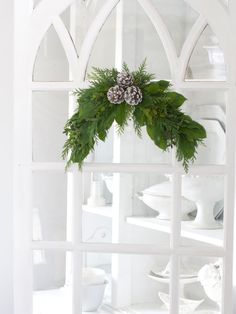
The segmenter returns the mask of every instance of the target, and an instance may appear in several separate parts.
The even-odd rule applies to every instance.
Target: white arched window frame
[[[187,0],[190,6],[197,11],[200,15],[189,34],[178,57],[173,42],[163,21],[149,0],[137,0],[153,24],[163,44],[171,70],[172,83],[177,90],[203,90],[208,89],[226,91],[228,96],[227,109],[227,118],[226,161],[225,165],[194,165],[190,170],[190,174],[208,175],[213,174],[220,174],[226,176],[226,184],[225,193],[226,207],[224,225],[224,242],[223,247],[182,247],[180,242],[181,224],[179,211],[181,200],[181,177],[183,170],[174,159],[172,165],[148,164],[103,164],[89,163],[84,165],[83,171],[92,172],[144,172],[171,173],[173,177],[173,198],[170,248],[156,247],[152,245],[112,244],[99,244],[83,243],[81,235],[81,221],[82,211],[81,196],[82,176],[75,166],[68,171],[73,190],[73,230],[71,242],[59,242],[39,241],[32,243],[31,200],[31,176],[33,170],[64,170],[64,163],[40,163],[32,162],[32,120],[31,91],[70,91],[75,88],[87,86],[84,79],[89,57],[98,34],[113,8],[118,5],[117,15],[118,21],[122,24],[122,0],[108,0],[96,17],[89,29],[81,49],[79,58],[69,35],[59,16],[73,1],[69,0],[52,1],[42,0],[34,10],[29,0],[16,2],[16,16],[15,31],[16,35],[15,76],[15,193],[15,314],[32,314],[32,249],[59,249],[65,251],[73,251],[74,261],[73,305],[74,313],[78,313],[81,307],[81,301],[79,297],[81,290],[80,283],[82,266],[81,257],[83,252],[93,251],[97,252],[170,255],[172,272],[170,288],[171,294],[171,313],[176,314],[179,302],[178,284],[179,272],[178,262],[180,257],[184,255],[206,256],[215,256],[224,258],[223,310],[225,314],[232,313],[232,272],[233,250],[234,173],[235,145],[234,125],[236,92],[235,83],[235,62],[233,57],[236,45],[230,35],[235,25],[232,18],[236,16],[235,9],[235,4],[230,3],[227,9],[220,0],[199,0]],[[218,37],[225,56],[229,78],[225,82],[203,81],[184,81],[186,69],[191,53],[200,35],[208,23]],[[43,37],[51,24],[53,24],[63,46],[70,65],[73,82],[31,82],[32,71],[38,48]],[[117,30],[117,47],[116,62],[118,69],[122,62],[122,34]],[[73,112],[73,104],[69,110]]]

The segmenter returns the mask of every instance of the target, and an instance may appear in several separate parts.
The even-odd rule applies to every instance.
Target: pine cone
[[[116,86],[110,88],[107,93],[107,97],[110,102],[114,104],[119,104],[123,102],[124,100],[124,92],[125,92],[123,88],[117,85],[114,85]]]
[[[125,71],[121,71],[123,72],[118,73],[117,77],[117,81],[118,85],[124,88],[125,88],[129,87],[133,85],[133,76],[129,73]]]
[[[132,105],[138,105],[141,101],[142,103],[142,93],[139,87],[135,86],[130,86],[132,87],[128,87],[126,91],[125,90],[124,98],[127,104]]]

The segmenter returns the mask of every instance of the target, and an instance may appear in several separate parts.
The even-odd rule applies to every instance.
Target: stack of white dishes
[[[197,307],[204,301],[203,299],[199,300],[194,300],[185,298],[184,291],[184,287],[186,284],[190,284],[198,281],[198,271],[193,269],[189,269],[189,265],[187,262],[181,261],[180,268],[180,313],[183,314],[189,314],[194,313]],[[170,280],[170,261],[163,270],[154,269],[149,272],[148,276],[152,279],[162,283],[166,283],[169,284]],[[170,307],[170,297],[168,294],[161,292],[158,293],[160,299],[165,305],[168,310]]]
[[[85,312],[91,312],[95,311],[101,306],[103,299],[106,286],[108,282],[106,278],[106,274],[104,270],[97,268],[83,268],[82,279],[82,287],[83,291],[82,300],[82,310]]]
[[[188,265],[183,262],[181,262],[180,269],[180,283],[183,284],[191,283],[199,281],[198,280],[198,271],[196,270],[190,269]],[[155,269],[155,268],[150,271],[148,275],[151,278],[157,281],[164,283],[169,283],[170,277],[170,261],[163,270],[158,269],[160,268]]]

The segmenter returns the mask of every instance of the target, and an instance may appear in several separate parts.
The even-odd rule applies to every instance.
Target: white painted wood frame
[[[32,162],[32,118],[31,95],[32,91],[70,91],[75,88],[87,86],[84,79],[90,55],[95,41],[102,27],[120,0],[108,0],[94,20],[87,33],[78,58],[75,47],[59,16],[68,6],[72,4],[74,0],[42,0],[34,10],[30,0],[15,1],[15,97],[14,117],[15,155],[14,167],[15,175],[15,196],[14,200],[15,222],[15,314],[32,314],[32,249],[54,249],[74,252],[73,309],[73,314],[78,314],[81,310],[81,288],[80,284],[83,252],[90,252],[171,255],[171,314],[177,314],[179,302],[178,282],[179,274],[179,260],[183,255],[205,256],[219,256],[224,258],[224,271],[223,306],[222,313],[227,314],[232,313],[232,272],[233,250],[234,190],[235,162],[235,135],[234,128],[236,113],[236,87],[235,83],[236,63],[234,59],[236,48],[236,39],[232,36],[235,31],[236,9],[234,0],[229,1],[229,8],[225,7],[220,0],[186,0],[200,15],[190,33],[178,58],[174,44],[164,22],[153,6],[150,0],[137,0],[146,13],[162,41],[170,66],[172,78],[172,83],[177,90],[221,90],[227,92],[227,140],[226,144],[227,156],[226,165],[219,165],[193,166],[190,170],[190,174],[221,174],[226,176],[226,189],[225,194],[226,204],[224,244],[222,248],[214,247],[205,248],[201,247],[181,247],[180,238],[181,224],[179,211],[181,198],[181,176],[184,172],[174,158],[171,165],[148,164],[134,164],[88,163],[84,165],[83,172],[117,172],[128,173],[155,172],[159,174],[168,173],[173,174],[173,192],[170,248],[156,247],[152,245],[114,244],[99,244],[83,243],[81,235],[82,231],[81,221],[82,211],[81,195],[82,175],[75,166],[70,168],[68,176],[72,178],[73,195],[72,204],[73,230],[71,242],[54,242],[42,241],[32,243],[31,204],[31,189],[32,171],[45,170],[64,171],[65,164],[49,162],[44,163]],[[228,77],[226,82],[202,81],[184,81],[185,72],[190,55],[202,31],[208,22],[219,39],[227,63]],[[70,65],[73,78],[73,82],[32,82],[32,76],[34,61],[41,41],[47,30],[53,24],[64,48]],[[122,44],[122,35],[120,32],[117,36],[117,50],[116,63],[120,68]],[[121,18],[122,9],[119,8],[117,24],[122,23]]]

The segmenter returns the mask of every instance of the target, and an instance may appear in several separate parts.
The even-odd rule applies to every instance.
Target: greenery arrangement
[[[165,151],[174,146],[176,147],[176,157],[178,161],[181,161],[186,172],[188,171],[189,164],[195,160],[198,146],[206,136],[206,131],[202,126],[181,111],[181,107],[186,99],[183,95],[172,90],[169,82],[164,80],[157,81],[153,81],[154,75],[147,72],[145,62],[135,71],[130,73],[128,66],[124,64],[121,73],[114,68],[108,69],[93,68],[93,72],[89,77],[90,87],[86,89],[80,89],[74,91],[78,105],[76,112],[67,122],[64,129],[67,138],[62,155],[64,159],[68,158],[67,167],[74,163],[78,163],[80,168],[84,160],[94,148],[98,140],[105,141],[109,130],[114,122],[116,122],[118,132],[123,133],[129,120],[133,119],[134,128],[138,136],[142,135],[141,128],[145,127],[148,134],[151,139],[161,150]]]

